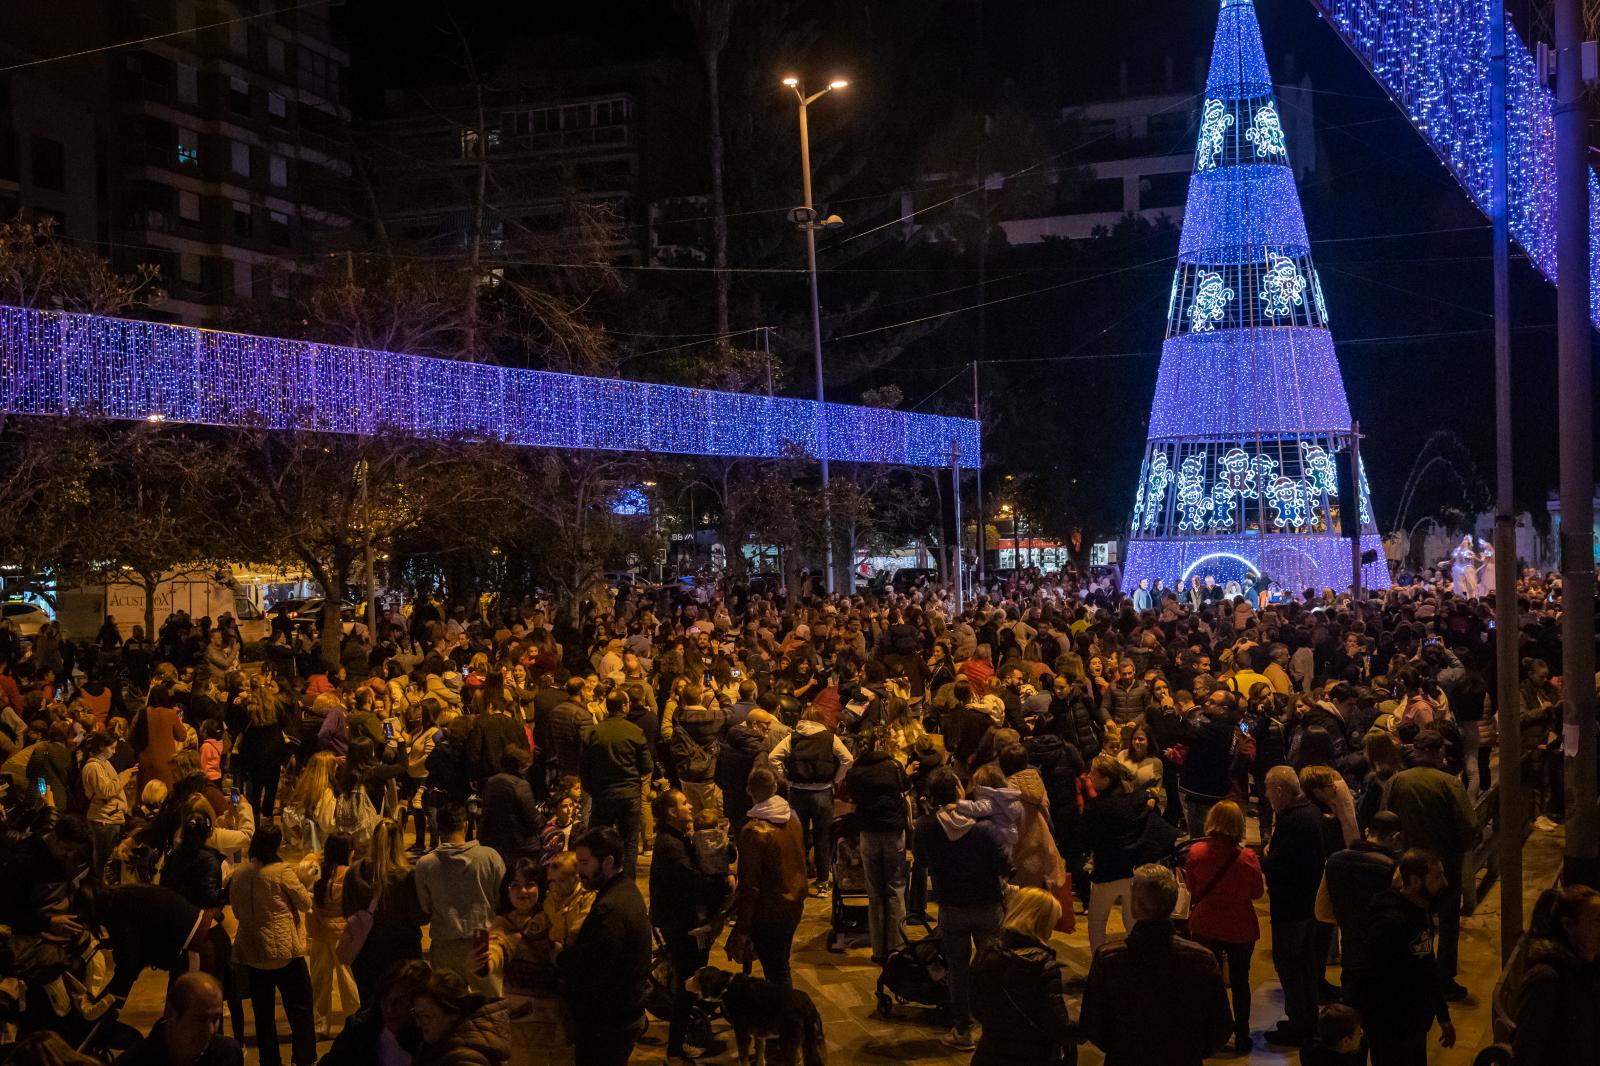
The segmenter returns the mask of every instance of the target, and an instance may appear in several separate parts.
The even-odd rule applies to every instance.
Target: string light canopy
[[[1492,162],[1489,60],[1490,4],[1485,0],[1312,0],[1314,4],[1395,101],[1483,213],[1490,214]],[[1556,283],[1554,96],[1539,80],[1535,60],[1509,20],[1507,26],[1507,161],[1508,213],[1511,235],[1550,283]],[[1600,184],[1592,170],[1588,175],[1590,206],[1590,274],[1600,277]],[[1600,326],[1600,287],[1591,287],[1591,320]]]
[[[1328,323],[1328,308],[1313,261],[1255,12],[1251,0],[1222,0],[1206,90],[1199,111],[1196,149],[1142,469],[1131,515],[1124,581],[1130,591],[1142,579],[1164,579],[1170,588],[1197,577],[1251,582],[1263,575],[1290,591],[1350,584],[1351,550],[1344,528],[1360,523],[1363,548],[1379,548],[1363,471],[1357,474],[1358,517],[1339,515],[1339,456],[1349,445],[1352,420]],[[1381,560],[1362,569],[1367,587],[1388,587],[1388,574]]]
[[[799,450],[838,461],[925,467],[975,467],[980,460],[979,424],[973,420],[839,404],[554,373],[108,317],[0,306],[0,411],[25,415],[90,417],[351,434],[393,433],[424,438],[494,439],[521,446],[772,459]]]

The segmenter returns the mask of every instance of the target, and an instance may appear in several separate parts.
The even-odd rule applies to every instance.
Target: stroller
[[[840,953],[865,943],[869,934],[867,885],[860,845],[859,817],[853,812],[839,817],[833,824],[833,859],[831,920],[828,949]]]
[[[935,1007],[947,1012],[949,1004],[949,991],[946,965],[936,928],[930,925],[926,917],[916,916],[904,919],[900,926],[905,935],[905,945],[889,956],[878,979],[876,992],[877,1012],[883,1018],[893,1018],[896,1005],[915,1004]],[[908,933],[913,926],[920,926],[924,933],[914,940]]]

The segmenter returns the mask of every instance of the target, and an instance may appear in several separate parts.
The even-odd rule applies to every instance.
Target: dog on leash
[[[706,1000],[720,1001],[723,1015],[734,1029],[740,1066],[766,1066],[769,1045],[773,1051],[772,1066],[825,1066],[825,1042],[821,1017],[809,996],[802,992],[761,979],[739,975],[712,967],[704,967],[687,982],[688,990]]]

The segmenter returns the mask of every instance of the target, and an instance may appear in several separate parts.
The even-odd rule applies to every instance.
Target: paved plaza
[[[877,971],[864,947],[839,955],[828,950],[829,907],[827,899],[811,899],[795,942],[794,971],[797,986],[812,996],[824,1019],[831,1063],[964,1064],[971,1055],[950,1052],[939,1041],[943,1031],[933,1010],[911,1007],[899,1008],[896,1019],[886,1021],[873,1015]],[[1491,1040],[1489,999],[1498,971],[1499,890],[1495,885],[1473,915],[1462,922],[1459,978],[1474,994],[1466,1001],[1452,1006],[1460,1043],[1451,1051],[1433,1047],[1429,1060],[1437,1066],[1468,1066],[1475,1053]],[[1260,1035],[1281,1017],[1281,993],[1271,963],[1265,898],[1259,904],[1263,939],[1253,958],[1252,979],[1255,989],[1252,1018],[1257,1048],[1250,1057],[1218,1056],[1216,1062],[1297,1063],[1298,1054],[1267,1047]],[[1554,878],[1561,857],[1561,835],[1535,832],[1527,844],[1525,881],[1528,903]],[[1055,945],[1073,979],[1069,1011],[1075,1019],[1079,1013],[1077,1000],[1090,959],[1082,914],[1071,936],[1056,936]],[[159,1015],[164,975],[147,971],[136,987],[123,1018],[145,1032]],[[666,1024],[655,1019],[633,1058],[639,1064],[665,1061]],[[718,1064],[737,1063],[729,1031],[720,1021],[715,1028],[716,1044],[701,1061]],[[1079,1062],[1090,1066],[1104,1061],[1096,1048],[1085,1044],[1079,1051]],[[642,892],[648,881],[648,860],[641,862],[639,877]],[[252,1039],[247,1046],[247,1062],[258,1062]],[[1121,920],[1114,910],[1110,928],[1118,936]],[[286,1050],[288,1032],[280,1010],[279,1025]],[[712,964],[731,966],[719,949]],[[331,1045],[322,1040],[318,1051],[325,1053]],[[1330,968],[1329,977],[1337,983],[1337,969]]]

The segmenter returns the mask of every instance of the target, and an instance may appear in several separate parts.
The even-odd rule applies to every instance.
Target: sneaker
[[[1534,827],[1541,831],[1550,832],[1559,828],[1559,824],[1554,821],[1547,816],[1542,815],[1534,820]]]
[[[831,882],[828,880],[818,880],[811,885],[810,894],[817,897],[824,896],[828,894],[831,890]]]
[[[939,1039],[942,1044],[955,1050],[967,1052],[974,1051],[976,1047],[970,1029],[962,1029],[952,1028]]]

